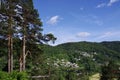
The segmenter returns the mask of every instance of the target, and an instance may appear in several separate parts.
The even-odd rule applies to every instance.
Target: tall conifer
[[[8,40],[8,72],[14,71],[13,70],[13,36],[15,23],[14,20],[15,13],[16,14],[14,10],[16,5],[16,2],[19,0],[14,1],[16,0],[1,0],[1,5],[2,3],[0,10],[0,15],[1,19],[0,20],[0,24],[4,24],[0,26],[1,27],[0,31],[1,29],[1,34],[0,32],[1,37]]]

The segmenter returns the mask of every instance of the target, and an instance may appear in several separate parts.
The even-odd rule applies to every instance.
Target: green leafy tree
[[[109,63],[104,66],[102,66],[101,71],[101,76],[100,80],[115,80],[113,79],[118,77],[117,76],[115,72],[117,71],[117,68],[116,63],[115,65],[113,61],[110,61]],[[116,77],[115,78],[115,76],[116,76]]]

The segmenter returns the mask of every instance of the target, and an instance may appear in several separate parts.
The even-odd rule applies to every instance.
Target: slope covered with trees
[[[51,47],[53,46],[44,45],[43,48],[46,64],[52,64],[47,66],[51,67],[50,66],[55,69],[51,70],[51,74],[56,74],[52,71],[59,71],[57,72],[61,74],[63,73],[67,74],[63,77],[67,80],[65,77],[66,76],[68,76],[69,72],[76,74],[77,74],[77,77],[73,76],[77,79],[80,80],[87,80],[88,76],[89,76],[95,73],[100,73],[102,74],[103,67],[102,66],[110,65],[108,65],[110,61],[114,61],[114,64],[118,66],[120,65],[120,54],[119,47],[120,45],[117,43],[120,43],[118,40],[116,45],[116,41],[113,42],[103,42],[99,43],[93,42],[76,42],[66,43],[55,46]],[[67,66],[68,63],[69,67],[65,67]],[[116,69],[114,67],[113,65],[113,69]],[[117,71],[118,69],[120,67],[117,67]],[[56,66],[58,67],[60,68],[56,68]],[[67,65],[66,66],[62,66],[65,65]],[[62,73],[59,72],[63,71],[62,72]],[[108,73],[110,72],[108,71],[107,71]],[[113,46],[108,46],[111,45]],[[72,68],[75,67],[77,68]],[[110,70],[109,68],[108,70]],[[111,70],[113,71],[115,70]],[[112,73],[111,71],[110,73]]]

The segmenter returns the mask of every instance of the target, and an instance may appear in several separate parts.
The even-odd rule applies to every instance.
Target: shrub
[[[26,72],[22,72],[14,71],[10,73],[0,71],[0,80],[28,80],[28,76]]]

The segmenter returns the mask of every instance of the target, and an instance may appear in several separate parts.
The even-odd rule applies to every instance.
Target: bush
[[[10,73],[0,71],[0,80],[28,80],[28,76],[26,72],[22,72],[14,71]]]
[[[0,80],[9,80],[9,74],[5,72],[0,71]]]

